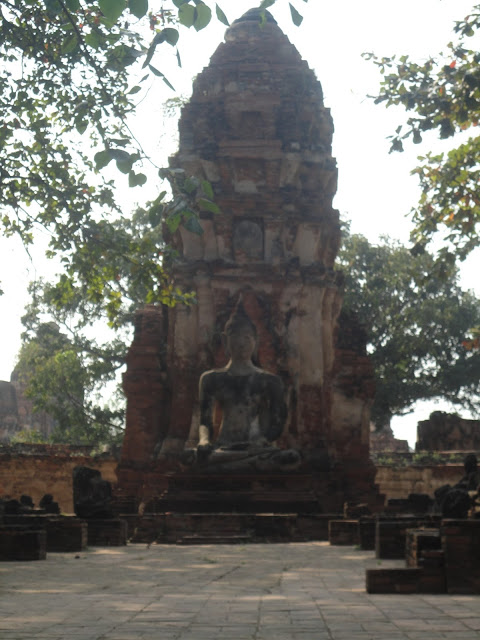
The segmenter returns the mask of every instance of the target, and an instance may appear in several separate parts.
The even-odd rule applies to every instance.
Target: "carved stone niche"
[[[233,241],[234,257],[236,262],[259,261],[263,260],[264,256],[264,234],[262,220],[239,219],[234,221],[233,226]]]

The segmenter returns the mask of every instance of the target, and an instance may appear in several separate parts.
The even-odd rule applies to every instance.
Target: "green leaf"
[[[125,174],[129,174],[131,170],[132,164],[133,163],[129,160],[116,160],[116,165],[119,171]]]
[[[415,130],[413,134],[413,140],[414,144],[420,144],[422,141],[422,137],[419,131],[417,130]]]
[[[120,146],[126,146],[130,141],[130,139],[128,138],[111,138],[110,141],[110,143]]]
[[[80,8],[80,4],[79,0],[65,0],[65,4],[68,9],[73,12],[77,12]]]
[[[196,5],[195,14],[194,27],[197,32],[203,29],[208,25],[211,20],[212,14],[211,10],[205,3],[201,2]]]
[[[179,33],[176,29],[172,28],[166,28],[161,32],[164,36],[164,40],[172,46],[174,46],[177,44],[179,37]]]
[[[184,26],[188,28],[193,27],[195,20],[195,7],[189,4],[182,4],[179,9],[178,14],[178,18],[180,23]]]
[[[188,0],[172,0],[173,4],[178,8],[179,8],[184,4],[188,3],[190,1]]]
[[[57,15],[62,12],[62,7],[58,0],[45,0],[45,4],[48,15],[49,14],[54,16]]]
[[[148,11],[148,0],[128,0],[128,7],[130,11],[133,15],[139,19],[146,15]]]
[[[112,157],[110,154],[109,150],[105,150],[95,154],[94,159],[96,170],[100,170],[107,166],[112,159]]]
[[[182,220],[182,218],[180,212],[179,212],[167,218],[166,223],[168,228],[171,233],[174,233],[178,228]]]
[[[265,9],[275,4],[276,0],[263,0],[260,5],[259,8],[261,9]]]
[[[142,173],[138,173],[137,175],[134,171],[130,171],[129,174],[129,187],[142,186],[146,183],[147,179],[147,177]]]
[[[197,189],[199,184],[198,179],[197,179],[193,177],[188,177],[185,181],[183,186],[183,190],[188,194],[192,194]]]
[[[156,34],[156,35],[151,44],[147,52],[146,58],[142,66],[142,68],[143,68],[147,67],[152,59],[156,49],[156,47],[159,42],[159,38],[160,34]]]
[[[158,77],[164,78],[164,74],[157,69],[151,65],[148,65],[153,74]]]
[[[76,121],[75,124],[77,130],[80,134],[81,135],[85,132],[88,127],[88,121],[84,120],[79,120],[81,121]]]
[[[186,230],[197,235],[203,235],[204,231],[197,217],[198,216],[190,216],[184,221],[183,225]]]
[[[102,12],[107,19],[113,23],[115,23],[123,12],[125,8],[125,0],[99,0],[99,7]]]
[[[110,149],[109,153],[112,158],[115,159],[117,167],[122,173],[127,174],[131,171],[133,163],[136,158],[136,156],[125,151],[121,149]]]
[[[96,49],[101,45],[104,40],[96,31],[92,31],[92,32],[86,35],[85,38],[85,43],[89,46]]]
[[[295,26],[300,26],[303,20],[303,17],[291,3],[289,3],[292,20]]]
[[[109,149],[108,151],[111,157],[116,160],[119,161],[129,161],[131,158],[133,162],[133,157],[128,152],[121,149]]]
[[[205,193],[206,197],[213,201],[214,198],[214,192],[212,186],[210,182],[204,179],[201,183],[202,188],[204,193]]]
[[[208,200],[201,198],[198,200],[198,204],[201,209],[205,211],[208,211],[215,214],[219,214],[222,212],[221,211],[217,204],[209,200]]]
[[[137,86],[131,87],[133,88],[128,91],[128,95],[133,95],[141,91],[141,87]]]
[[[72,52],[77,48],[78,44],[78,40],[77,36],[74,32],[66,38],[63,42],[61,46],[61,55],[65,55]]]
[[[218,4],[216,4],[216,16],[218,20],[222,23],[227,26],[229,26],[229,22],[225,14]]]
[[[163,76],[163,80],[167,86],[168,87],[173,91],[175,91],[175,88],[171,82],[169,82],[165,76]]]
[[[178,48],[176,52],[177,63],[180,68],[182,67],[182,65],[179,50],[178,52]]]
[[[173,86],[164,75],[164,74],[157,69],[151,65],[148,65],[153,74],[157,76],[157,77],[161,77],[165,83],[170,88],[175,91],[175,90]]]

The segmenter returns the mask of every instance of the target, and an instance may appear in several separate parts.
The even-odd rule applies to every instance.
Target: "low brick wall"
[[[86,466],[99,470],[106,481],[116,483],[115,469],[118,463],[115,458],[99,456],[95,457],[88,455],[89,448],[85,447],[70,447],[59,445],[6,445],[0,447],[0,497],[9,497],[19,499],[22,494],[27,494],[31,496],[36,506],[45,493],[50,493],[59,504],[62,513],[73,514],[73,487],[72,474],[75,466]]]
[[[454,485],[463,477],[464,473],[463,464],[446,464],[422,466],[418,465],[404,466],[399,467],[383,465],[376,465],[376,476],[375,481],[379,486],[380,493],[385,494],[387,499],[394,498],[406,498],[412,493],[423,493],[432,496],[435,490],[443,485],[448,484]]]
[[[72,477],[73,467],[82,465],[99,470],[105,480],[115,484],[117,480],[115,472],[118,461],[112,456],[90,456],[88,447],[71,447],[60,445],[2,445],[0,449],[0,497],[7,496],[18,499],[22,494],[29,494],[37,506],[44,493],[51,493],[60,506],[62,513],[71,514],[73,510],[72,496],[73,492]],[[463,463],[413,464],[405,453],[395,464],[381,464],[377,462],[376,482],[379,486],[379,490],[388,498],[406,498],[412,493],[425,493],[432,496],[435,489],[445,484],[456,484],[464,474]]]

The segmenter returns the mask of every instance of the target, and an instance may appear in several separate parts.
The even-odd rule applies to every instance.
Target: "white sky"
[[[417,180],[408,173],[415,165],[417,155],[426,151],[426,147],[411,147],[406,153],[389,155],[387,138],[404,119],[403,111],[376,106],[365,96],[376,92],[380,78],[373,64],[362,59],[362,52],[372,51],[379,55],[408,54],[415,59],[422,59],[438,53],[451,40],[453,21],[462,19],[471,9],[474,1],[460,0],[364,0],[309,0],[308,4],[293,0],[296,7],[306,17],[299,29],[291,24],[287,0],[280,0],[279,8],[272,10],[280,25],[317,75],[323,86],[325,105],[331,109],[335,125],[334,152],[339,170],[339,187],[334,203],[343,216],[350,218],[353,232],[364,233],[373,243],[383,234],[408,242],[411,223],[406,216],[418,197]],[[27,299],[26,286],[33,278],[54,273],[56,267],[42,258],[41,242],[33,251],[34,261],[30,262],[18,240],[0,238],[0,278],[5,295],[0,297],[0,380],[9,380],[20,343],[20,317]],[[191,78],[200,72],[223,37],[224,25],[216,24],[197,34],[182,28],[179,42],[183,68],[177,68],[173,50],[162,48],[152,62],[168,77],[178,92],[188,97],[191,92]],[[164,132],[163,101],[175,95],[158,78],[139,109],[139,115],[132,125],[140,140],[160,164],[166,164],[166,157],[174,151],[173,135]],[[449,410],[445,404],[421,403],[416,412],[392,423],[397,437],[408,438],[412,446],[416,437],[416,423],[435,409]],[[156,193],[158,186],[152,180],[142,189],[129,190],[124,188],[125,176],[116,176],[127,208],[137,200],[143,202]],[[479,295],[478,277],[480,258],[477,252],[462,269],[463,283],[466,288],[475,288]],[[255,4],[255,0],[218,0],[231,22]],[[174,132],[176,125],[173,121],[168,124]]]

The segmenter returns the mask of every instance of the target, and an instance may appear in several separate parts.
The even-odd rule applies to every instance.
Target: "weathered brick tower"
[[[262,29],[256,9],[234,22],[206,68],[195,80],[192,97],[181,113],[179,150],[170,165],[211,183],[221,214],[201,214],[202,236],[182,228],[174,239],[180,256],[172,274],[178,286],[195,292],[197,304],[169,309],[150,306],[137,313],[135,338],[129,353],[124,385],[127,400],[127,427],[118,475],[120,493],[143,499],[171,491],[173,485],[192,475],[179,461],[183,448],[196,446],[198,426],[198,381],[202,372],[226,363],[219,336],[240,294],[259,335],[258,365],[282,377],[287,393],[288,421],[277,446],[299,450],[303,461],[299,471],[265,479],[255,486],[272,491],[308,487],[320,510],[340,510],[345,500],[376,501],[368,449],[369,409],[373,393],[372,372],[362,344],[355,344],[356,328],[344,318],[339,322],[341,306],[341,275],[333,269],[340,240],[339,215],[331,204],[337,188],[337,168],[331,153],[333,124],[329,109],[324,107],[321,85],[270,15]],[[237,486],[252,486],[253,479],[236,477]]]

